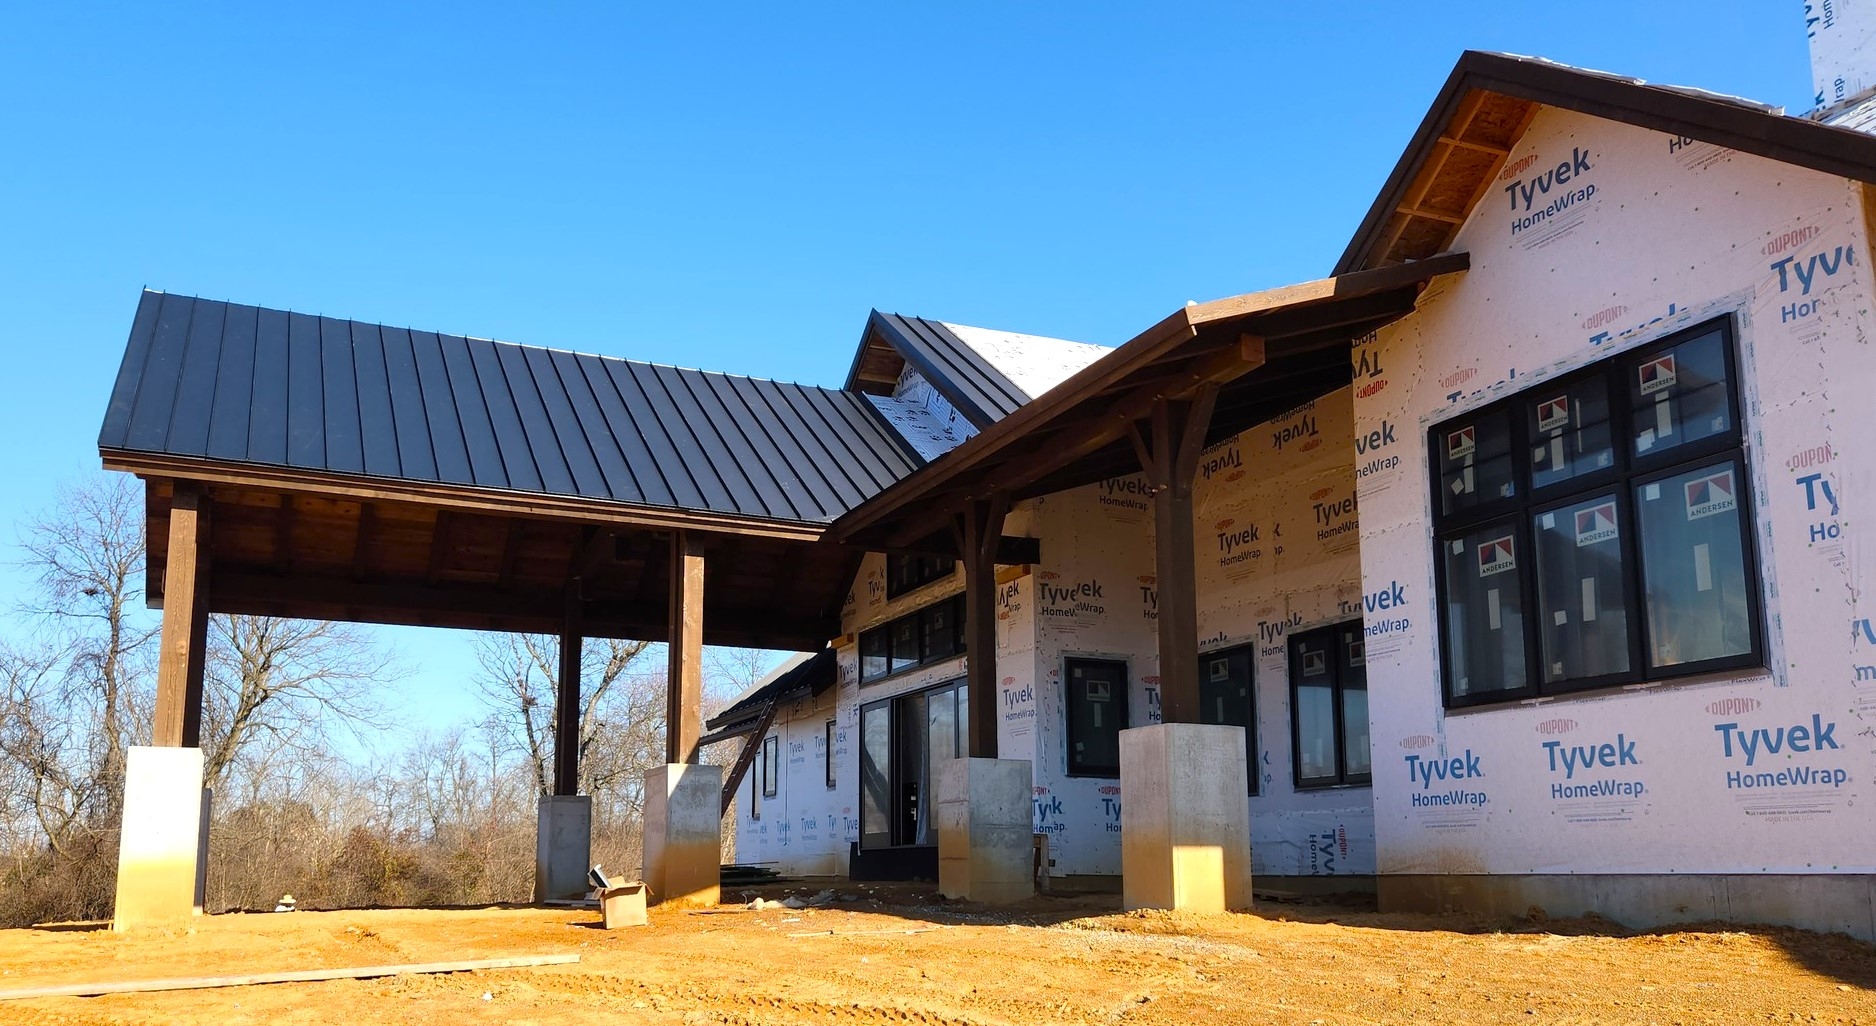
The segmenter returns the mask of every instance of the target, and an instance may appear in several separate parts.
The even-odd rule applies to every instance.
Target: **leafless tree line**
[[[304,908],[526,901],[531,893],[537,798],[551,791],[558,639],[548,636],[490,635],[477,638],[481,721],[426,733],[409,733],[380,700],[410,670],[363,628],[333,623],[218,614],[211,618],[201,741],[213,801],[207,898],[211,910],[270,907],[288,893]],[[111,476],[63,489],[46,513],[23,526],[18,563],[34,585],[24,603],[0,617],[0,926],[107,917],[112,899],[126,751],[148,741],[160,620],[145,608],[143,504],[134,482]],[[640,864],[644,771],[663,760],[664,651],[640,642],[590,641],[584,646],[580,784],[593,797],[594,861],[631,873]],[[720,700],[758,678],[769,660],[759,652],[713,652],[714,695]]]

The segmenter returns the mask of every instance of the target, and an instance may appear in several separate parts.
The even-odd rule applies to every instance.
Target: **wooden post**
[[[555,718],[554,795],[576,795],[580,793],[579,783],[582,639],[581,579],[575,578],[569,584],[559,652],[559,672]]]
[[[168,551],[164,579],[163,614],[157,680],[157,694],[151,744],[161,747],[199,747],[207,622],[211,501],[205,490],[195,482],[175,482],[170,514]]]
[[[705,564],[701,538],[682,530],[672,532],[670,551],[670,582],[667,705],[667,763],[697,763],[700,757],[702,686],[702,643]]]
[[[968,720],[968,755],[973,758],[995,759],[998,754],[998,686],[996,652],[996,607],[995,558],[1008,506],[1008,493],[996,492],[986,499],[973,499],[953,517],[954,535],[964,569]]]
[[[1206,385],[1190,400],[1158,400],[1147,422],[1149,438],[1143,438],[1137,424],[1130,434],[1155,496],[1155,523],[1158,650],[1162,723],[1199,723],[1196,585],[1192,486],[1217,394],[1217,385]]]

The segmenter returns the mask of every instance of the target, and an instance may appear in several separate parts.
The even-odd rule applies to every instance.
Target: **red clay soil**
[[[573,952],[579,964],[529,969],[0,1003],[0,1023],[332,1024],[397,1023],[965,1024],[1458,1023],[1876,1023],[1876,948],[1839,936],[1719,926],[1638,935],[1603,921],[1520,921],[1377,914],[1353,906],[1262,903],[1252,915],[1119,914],[1113,897],[1044,897],[1011,910],[941,903],[912,889],[843,884],[837,905],[819,908],[691,913],[653,909],[650,927],[603,932],[595,910],[515,908],[314,912],[205,916],[188,929],[118,935],[104,930],[44,929],[0,931],[0,990],[65,983],[245,973]]]

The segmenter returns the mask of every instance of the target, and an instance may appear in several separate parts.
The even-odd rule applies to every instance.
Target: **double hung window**
[[[1735,352],[1729,321],[1711,322],[1533,388],[1430,429],[1445,700],[1449,707],[1509,701],[1642,680],[1658,680],[1763,664],[1761,617]]]

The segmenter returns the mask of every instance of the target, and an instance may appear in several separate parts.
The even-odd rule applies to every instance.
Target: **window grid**
[[[1444,701],[1451,708],[1525,700],[1647,680],[1665,680],[1763,664],[1763,626],[1737,360],[1730,320],[1705,323],[1534,387],[1429,429]],[[1682,612],[1687,604],[1719,608],[1720,652],[1706,657],[1681,660],[1669,621],[1682,628],[1711,614]],[[1515,627],[1516,641],[1503,645],[1496,664],[1469,640]],[[1666,529],[1667,544],[1649,544],[1650,524]],[[1705,538],[1678,554],[1675,543]],[[1678,508],[1678,522],[1660,511]]]
[[[960,594],[930,604],[859,634],[860,681],[863,685],[874,683],[902,672],[963,654],[965,650],[964,618],[965,598]]]

